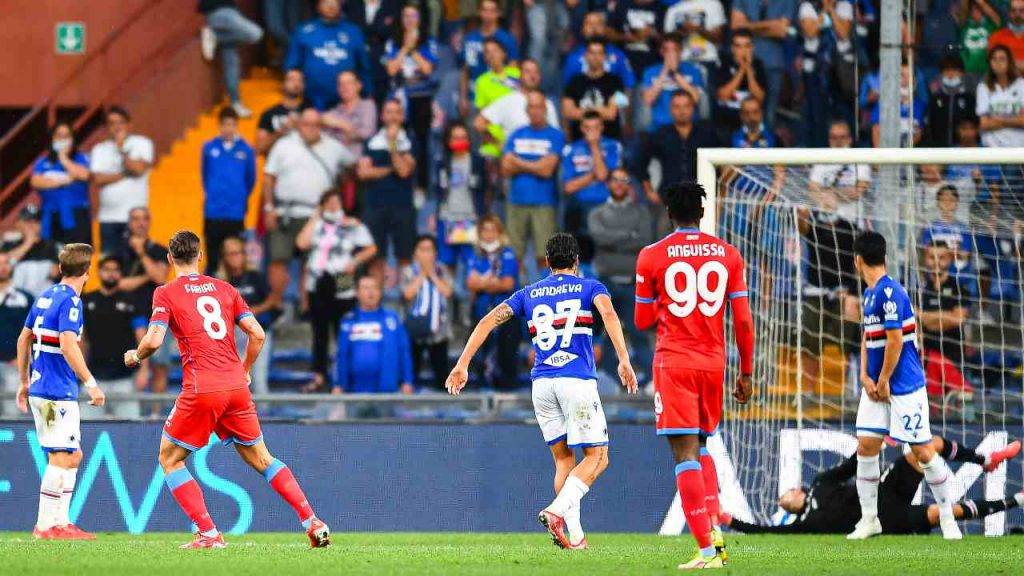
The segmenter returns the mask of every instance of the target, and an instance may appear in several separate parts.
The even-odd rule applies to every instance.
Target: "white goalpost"
[[[980,448],[982,453],[1000,448],[1020,432],[1024,403],[1024,333],[1021,252],[1024,227],[1024,148],[902,149],[842,149],[699,149],[696,176],[710,195],[700,227],[736,245],[747,262],[751,306],[757,330],[755,377],[758,394],[749,406],[739,406],[727,396],[722,434],[709,443],[718,463],[724,509],[747,521],[787,521],[774,502],[785,489],[809,484],[816,473],[834,465],[854,450],[853,429],[859,392],[860,289],[852,265],[852,238],[862,229],[882,231],[889,243],[890,273],[909,288],[918,316],[919,347],[928,373],[933,433]],[[952,464],[957,473],[956,497],[1000,498],[1021,490],[1022,464],[1017,459],[986,475],[975,463]],[[1007,526],[1006,512],[985,519],[985,534],[1003,534]],[[678,533],[683,527],[682,514],[669,513],[661,533]],[[731,350],[727,386],[736,378],[737,357]],[[1010,524],[1021,524],[1024,517],[1018,509],[1010,513]],[[898,450],[888,449],[886,459],[898,457]]]

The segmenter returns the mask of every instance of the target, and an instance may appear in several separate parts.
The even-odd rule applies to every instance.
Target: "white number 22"
[[[196,302],[197,310],[203,319],[203,328],[212,340],[222,340],[227,334],[227,324],[223,318],[221,306],[217,300],[210,296],[200,296]]]
[[[728,271],[723,263],[712,260],[706,262],[696,271],[690,263],[683,261],[676,261],[667,268],[665,274],[665,290],[673,302],[668,305],[669,312],[678,317],[688,317],[697,307],[703,315],[710,317],[715,315],[724,304],[727,287]],[[712,274],[716,277],[715,288],[709,287]],[[682,290],[679,286],[679,276],[682,276]]]

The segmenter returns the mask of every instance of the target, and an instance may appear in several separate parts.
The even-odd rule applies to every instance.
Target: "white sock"
[[[569,532],[570,539],[570,543],[574,545],[579,544],[583,539],[585,535],[581,523],[581,502],[578,502],[567,510],[564,519]]]
[[[578,506],[581,499],[589,492],[589,487],[581,480],[577,477],[570,474],[564,483],[563,487],[554,500],[547,508],[548,511],[561,517],[565,518],[568,509],[574,505]]]
[[[77,477],[78,468],[72,468],[68,469],[63,469],[63,474],[60,515],[58,521],[58,525],[64,526],[70,524],[69,514],[69,510]]]
[[[1016,502],[1019,507],[1024,507],[1024,491],[1017,493],[1013,495],[1013,498]]]
[[[856,485],[861,508],[861,516],[862,520],[877,518],[878,512],[878,487],[880,474],[879,455],[869,457],[857,455],[857,474]]]
[[[37,519],[37,529],[46,530],[57,525],[60,516],[62,492],[63,469],[53,465],[48,465],[45,470],[41,481],[39,507]]]
[[[952,503],[949,496],[949,480],[951,473],[944,459],[940,455],[936,454],[929,462],[921,464],[924,476],[931,490],[939,509],[940,519],[954,519],[952,507]]]

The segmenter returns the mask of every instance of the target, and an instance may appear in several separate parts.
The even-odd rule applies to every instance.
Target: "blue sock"
[[[710,558],[716,555],[717,551],[714,546],[708,546],[710,547],[700,549],[701,555],[705,558]]]

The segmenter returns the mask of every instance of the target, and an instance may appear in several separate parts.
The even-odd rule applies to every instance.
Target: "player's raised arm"
[[[509,303],[505,302],[500,304],[489,312],[479,321],[470,335],[463,351],[455,366],[446,380],[446,388],[450,394],[457,395],[465,386],[468,380],[468,367],[472,358],[486,340],[490,333],[498,326],[512,319],[516,315]]]
[[[600,314],[607,333],[615,349],[619,363],[618,372],[622,385],[626,388],[627,392],[632,394],[638,391],[637,377],[630,363],[629,354],[625,341],[620,320],[615,310],[609,295],[605,292],[596,296],[593,301],[594,306]]]
[[[656,324],[658,312],[653,272],[649,263],[648,251],[646,248],[638,254],[635,287],[635,297],[634,322],[638,330],[647,330]]]

